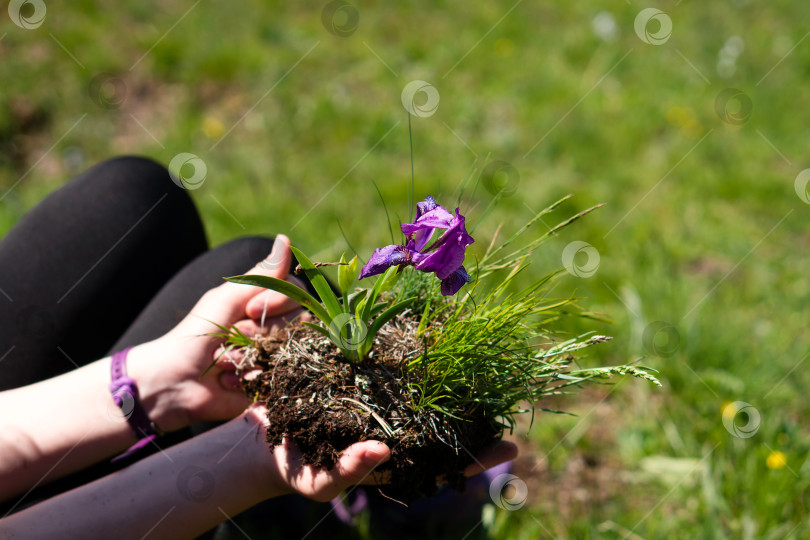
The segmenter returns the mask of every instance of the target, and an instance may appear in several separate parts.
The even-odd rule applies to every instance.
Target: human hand
[[[264,476],[259,476],[264,484],[266,498],[292,493],[296,493],[320,502],[326,502],[333,499],[346,489],[354,485],[384,485],[389,481],[390,473],[378,472],[377,467],[387,461],[391,455],[390,447],[379,441],[369,440],[352,444],[343,451],[335,467],[329,470],[304,465],[300,450],[287,439],[270,453],[265,441],[266,409],[260,405],[254,405],[245,412],[245,419],[259,431],[254,439],[258,444],[258,461],[257,470],[264,471]],[[475,458],[475,462],[465,469],[464,474],[469,477],[507,461],[514,459],[517,455],[517,447],[509,441],[499,441],[483,451]]]
[[[223,356],[201,377],[203,373],[223,352],[221,339],[207,334],[222,332],[214,323],[227,327],[234,325],[250,337],[285,325],[294,318],[306,314],[298,304],[282,294],[257,287],[225,282],[219,286],[206,292],[183,320],[167,334],[156,340],[133,348],[128,357],[128,373],[138,382],[141,399],[152,420],[165,431],[173,431],[198,420],[218,420],[232,418],[244,410],[251,402],[240,390],[234,365]],[[302,283],[289,273],[291,260],[290,243],[286,236],[278,235],[270,256],[245,273],[273,276],[303,287]]]

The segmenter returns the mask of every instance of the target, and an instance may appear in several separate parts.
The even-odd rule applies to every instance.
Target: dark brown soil
[[[329,468],[335,465],[342,450],[355,442],[372,439],[384,442],[391,448],[392,458],[376,471],[391,481],[381,489],[385,495],[406,502],[435,492],[438,476],[458,491],[464,488],[463,470],[483,448],[493,443],[501,434],[500,426],[479,414],[459,411],[457,420],[430,409],[414,414],[405,380],[418,375],[406,373],[404,366],[424,347],[414,339],[413,325],[408,319],[400,318],[387,324],[377,337],[371,355],[361,364],[354,364],[344,359],[337,348],[324,336],[303,325],[295,324],[269,337],[259,339],[255,350],[248,353],[248,363],[261,369],[260,376],[243,381],[246,394],[267,404],[269,425],[266,441],[272,446],[281,444],[283,437],[292,440],[302,452],[305,464]]]

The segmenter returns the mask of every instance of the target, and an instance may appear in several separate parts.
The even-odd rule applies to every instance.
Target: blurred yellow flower
[[[692,119],[693,115],[692,109],[675,106],[671,106],[666,113],[666,118],[669,123],[677,126],[681,126]]]
[[[702,133],[703,129],[701,124],[698,119],[694,110],[687,107],[672,106],[667,111],[665,115],[668,122],[673,125],[681,127],[683,134],[689,138],[695,139]]]
[[[506,38],[499,38],[495,43],[493,48],[496,54],[502,58],[507,58],[513,54],[515,48],[514,44],[510,39]]]
[[[722,416],[725,421],[729,422],[733,421],[738,411],[737,405],[733,402],[727,402],[723,403]]]
[[[217,139],[225,132],[225,128],[221,121],[215,118],[211,117],[205,117],[203,124],[203,131],[206,136],[211,139]]]
[[[771,451],[767,458],[766,462],[767,468],[776,470],[780,469],[786,466],[786,457],[784,453],[775,449],[774,451]]]

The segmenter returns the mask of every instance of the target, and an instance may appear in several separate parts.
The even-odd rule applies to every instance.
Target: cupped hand
[[[389,447],[382,442],[370,440],[353,444],[344,450],[335,467],[329,470],[303,465],[301,453],[294,444],[286,440],[283,445],[275,447],[271,457],[273,467],[276,472],[275,478],[280,482],[282,493],[296,493],[320,502],[330,501],[346,489],[354,485],[385,485],[390,474],[377,472],[377,467],[390,459],[391,453]],[[502,441],[480,453],[474,464],[465,469],[464,475],[469,477],[502,463],[514,459],[517,455],[517,447],[511,442]]]
[[[128,363],[129,374],[138,382],[144,404],[152,419],[165,431],[179,429],[195,421],[206,420],[221,420],[232,418],[245,410],[251,401],[241,392],[233,363],[223,356],[222,339],[209,335],[222,332],[218,325],[228,328],[234,325],[250,337],[282,326],[305,313],[298,304],[282,294],[257,287],[227,282],[223,284],[206,292],[183,320],[167,334],[156,340],[134,348],[129,354]],[[292,257],[287,236],[279,235],[275,240],[271,254],[264,260],[245,273],[271,276],[303,286],[301,282],[289,273]]]
[[[258,404],[249,408],[245,414],[249,421],[256,423],[260,433],[255,438],[260,444],[259,458],[264,466],[257,470],[265,470],[266,476],[262,481],[268,485],[267,497],[291,493],[296,493],[320,502],[330,501],[346,489],[355,485],[383,485],[389,482],[390,473],[376,471],[378,467],[390,459],[391,453],[389,447],[380,441],[370,440],[352,444],[343,451],[335,467],[331,469],[316,468],[310,465],[304,465],[301,452],[288,438],[270,453],[264,442],[266,408]],[[468,477],[515,458],[518,452],[517,447],[509,441],[500,441],[483,450],[476,458],[475,462],[464,470],[464,474]]]

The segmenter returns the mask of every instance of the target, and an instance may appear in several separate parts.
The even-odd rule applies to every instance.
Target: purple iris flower
[[[421,271],[434,273],[441,281],[441,293],[446,296],[453,295],[465,284],[472,280],[463,266],[466,248],[475,241],[466,231],[464,218],[457,207],[453,216],[429,195],[423,202],[417,203],[417,214],[414,223],[401,224],[401,229],[406,238],[406,245],[390,245],[375,250],[369,261],[362,269],[360,279],[382,273],[390,267],[397,265],[410,265]],[[445,229],[444,233],[430,245],[429,243],[436,229]]]

